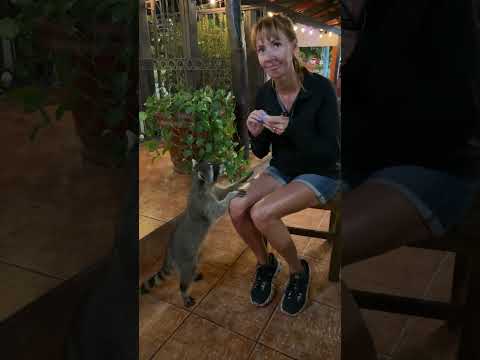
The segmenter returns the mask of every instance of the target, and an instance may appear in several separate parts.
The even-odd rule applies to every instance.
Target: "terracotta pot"
[[[173,146],[169,150],[173,166],[175,171],[182,174],[191,174],[191,165],[193,157],[198,158],[200,147],[196,145],[192,145],[192,155],[184,159],[183,153],[187,148],[184,144],[184,140],[188,135],[192,135],[194,139],[202,138],[206,139],[209,133],[205,132],[200,132],[192,130],[191,125],[193,123],[193,119],[191,115],[183,113],[175,114],[175,119],[170,119],[166,118],[161,114],[156,115],[158,125],[161,127],[169,126],[172,130],[172,140]]]

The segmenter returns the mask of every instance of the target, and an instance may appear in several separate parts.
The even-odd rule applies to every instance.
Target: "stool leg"
[[[455,255],[455,261],[451,294],[451,298],[450,303],[453,305],[464,306],[466,299],[466,292],[468,284],[469,260],[467,256],[463,254],[457,253]],[[447,321],[449,329],[453,330],[458,326],[462,319],[458,316]]]
[[[335,234],[332,238],[331,245],[332,249],[331,252],[329,274],[329,281],[334,282],[338,282],[340,278],[341,263],[342,251],[342,244],[341,239],[339,235],[340,223],[340,216],[339,211],[332,211],[330,215],[330,221],[329,232]]]
[[[463,325],[461,329],[458,360],[467,360],[480,359],[480,347],[478,344],[478,327],[480,323],[480,314],[478,308],[478,304],[480,304],[480,267],[477,261],[472,261],[471,264],[470,278],[466,292],[466,301]]]

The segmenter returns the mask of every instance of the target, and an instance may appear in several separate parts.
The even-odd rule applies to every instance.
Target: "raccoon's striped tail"
[[[167,254],[167,256],[163,265],[159,272],[158,272],[141,284],[140,289],[140,295],[144,294],[149,293],[151,289],[152,289],[158,285],[163,281],[164,281],[166,276],[170,275],[172,267],[170,258]]]

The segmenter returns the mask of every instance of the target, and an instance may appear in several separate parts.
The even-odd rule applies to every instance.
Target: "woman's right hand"
[[[264,127],[263,124],[263,118],[265,117],[266,113],[262,110],[253,110],[249,115],[247,119],[247,127],[251,134],[255,137],[259,135],[262,131]]]

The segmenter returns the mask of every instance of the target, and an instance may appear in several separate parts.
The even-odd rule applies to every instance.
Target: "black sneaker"
[[[259,306],[265,306],[269,304],[272,299],[274,295],[274,287],[272,283],[274,278],[279,272],[281,268],[280,264],[272,253],[268,253],[268,264],[258,266],[256,270],[255,279],[253,284],[250,295],[252,304]]]
[[[305,307],[307,303],[310,281],[310,270],[309,265],[307,261],[301,258],[301,262],[304,268],[304,273],[295,273],[290,275],[290,279],[286,288],[283,297],[281,301],[281,311],[286,314],[292,316],[296,315],[302,311]]]

